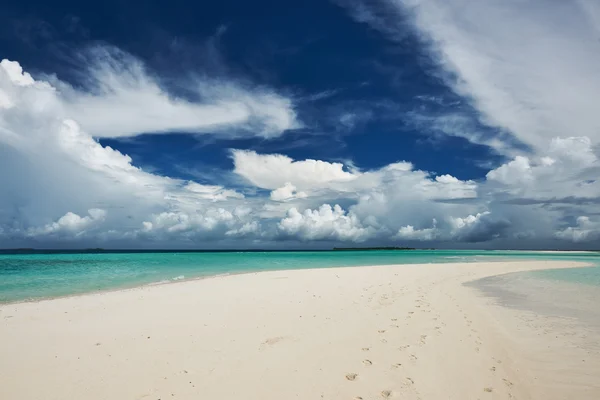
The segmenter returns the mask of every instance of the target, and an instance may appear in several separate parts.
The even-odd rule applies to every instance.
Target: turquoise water
[[[595,284],[600,286],[600,254],[573,253],[567,254],[544,254],[531,252],[426,250],[410,251],[360,251],[294,252],[172,253],[54,254],[9,255],[0,253],[0,302],[7,302],[63,296],[103,290],[137,286],[146,284],[224,274],[271,270],[317,268],[352,266],[489,261],[511,259],[579,260],[594,263],[599,267],[573,270],[537,272],[544,278]]]

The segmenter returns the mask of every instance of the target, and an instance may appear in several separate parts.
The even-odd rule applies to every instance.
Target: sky
[[[327,249],[333,247],[401,246],[430,248],[515,249],[600,249],[600,3],[594,0],[347,0],[290,2],[223,0],[216,2],[169,1],[29,2],[6,0],[0,18],[0,248],[255,249]]]

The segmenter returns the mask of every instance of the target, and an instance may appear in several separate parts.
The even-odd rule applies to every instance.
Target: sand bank
[[[600,399],[600,357],[588,349],[568,345],[571,337],[547,330],[543,322],[537,325],[514,310],[500,307],[473,288],[462,284],[486,276],[525,270],[577,266],[576,262],[528,262],[385,266],[268,272],[222,277],[53,300],[0,306],[0,399],[112,399],[365,399]]]

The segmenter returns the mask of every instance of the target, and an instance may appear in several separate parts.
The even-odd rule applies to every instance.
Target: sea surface
[[[49,298],[174,281],[219,275],[273,270],[404,264],[413,264],[523,260],[545,260],[584,261],[596,266],[589,268],[534,272],[524,273],[530,279],[551,282],[566,282],[570,284],[580,284],[600,288],[600,253],[580,253],[552,254],[535,252],[505,251],[411,250],[404,251],[389,250],[372,251],[230,252],[170,252],[154,253],[140,252],[118,253],[0,254],[0,303]]]

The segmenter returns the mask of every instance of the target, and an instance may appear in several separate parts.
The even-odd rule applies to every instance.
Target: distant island
[[[334,246],[333,251],[366,251],[387,250],[400,250],[404,251],[409,250],[417,250],[416,248],[406,247],[335,247]],[[435,250],[433,249],[426,249],[429,250]]]

